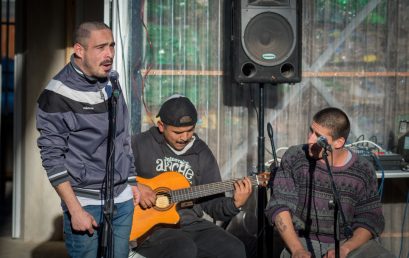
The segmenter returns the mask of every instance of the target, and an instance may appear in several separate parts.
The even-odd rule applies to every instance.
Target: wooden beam
[[[409,72],[389,72],[385,71],[379,72],[352,71],[345,71],[341,72],[337,71],[332,71],[314,72],[304,71],[302,76],[308,78],[314,78],[337,77],[351,77],[355,78],[360,77],[364,77],[368,78],[373,77],[409,77]],[[146,75],[147,71],[148,72],[147,76],[221,76],[224,74],[223,71],[213,70],[161,70],[157,69],[153,70],[147,70],[143,69],[141,74]]]

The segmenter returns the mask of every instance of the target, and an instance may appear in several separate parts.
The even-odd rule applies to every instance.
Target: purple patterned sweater
[[[271,197],[267,205],[265,212],[270,224],[274,224],[275,215],[284,210],[288,210],[292,215],[295,228],[300,236],[306,237],[328,243],[334,242],[333,235],[333,210],[329,209],[328,202],[333,199],[330,181],[325,163],[308,157],[308,145],[299,145],[288,148],[281,161],[280,167],[273,177],[273,185],[271,189]],[[377,181],[375,172],[370,162],[352,152],[352,157],[344,167],[332,167],[333,175],[347,222],[354,229],[362,227],[370,231],[374,236],[378,236],[384,230],[384,219],[382,212],[379,195],[377,193]],[[345,238],[342,233],[341,227],[341,239]]]

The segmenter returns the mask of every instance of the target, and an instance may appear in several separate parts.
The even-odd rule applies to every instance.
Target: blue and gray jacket
[[[102,199],[104,194],[107,162],[108,156],[109,106],[112,89],[107,79],[98,79],[86,76],[75,64],[73,58],[49,83],[38,99],[38,104],[36,125],[40,135],[37,141],[41,156],[43,166],[51,183],[54,187],[64,182],[69,181],[76,195],[96,199]],[[118,196],[126,188],[128,180],[135,183],[135,176],[134,159],[130,143],[129,120],[128,111],[122,93],[117,102],[117,109],[115,149],[114,197]]]

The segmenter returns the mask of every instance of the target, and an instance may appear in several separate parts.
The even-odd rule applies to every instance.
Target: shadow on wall
[[[34,258],[69,258],[64,242],[63,235],[63,216],[61,215],[54,218],[54,230],[49,240],[46,241],[40,244],[32,250],[31,257]]]

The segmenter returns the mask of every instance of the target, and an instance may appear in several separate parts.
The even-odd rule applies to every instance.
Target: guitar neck
[[[170,191],[169,193],[171,197],[171,202],[174,203],[195,199],[197,198],[209,196],[234,190],[234,182],[238,179],[231,179],[231,180],[201,185],[175,190]],[[249,177],[253,186],[258,184],[257,175]]]

